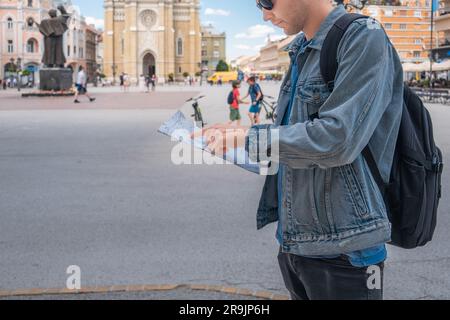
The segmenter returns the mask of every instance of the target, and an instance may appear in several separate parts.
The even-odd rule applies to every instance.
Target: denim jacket
[[[267,155],[269,148],[272,162],[278,162],[286,166],[282,172],[283,186],[281,204],[283,239],[282,251],[300,255],[329,255],[346,253],[371,247],[390,240],[391,228],[382,196],[364,158],[361,153],[365,146],[369,145],[384,180],[388,182],[402,112],[403,100],[403,73],[399,58],[383,29],[365,19],[356,20],[347,30],[338,48],[338,68],[332,92],[320,75],[320,53],[325,37],[336,20],[346,12],[342,6],[338,6],[329,14],[308,46],[309,55],[299,76],[288,125],[280,125],[291,98],[290,70],[281,85],[275,123],[271,125],[251,127],[247,136],[246,146],[251,160],[256,161]],[[266,176],[257,214],[257,229],[278,220],[278,174]],[[301,34],[293,41],[290,54],[297,57]],[[259,142],[261,134],[267,134],[266,149]],[[314,114],[318,114],[318,118],[310,118]]]

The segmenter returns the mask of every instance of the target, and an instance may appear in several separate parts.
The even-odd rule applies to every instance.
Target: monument
[[[42,20],[40,24],[35,21],[33,21],[38,27],[40,32],[44,37],[44,53],[42,58],[42,62],[44,66],[40,71],[40,90],[49,91],[61,91],[70,90],[72,87],[72,69],[63,67],[66,61],[63,48],[63,35],[68,29],[68,20],[70,16],[62,5],[57,7],[61,14],[57,15],[57,10],[53,9],[49,10],[49,18]]]

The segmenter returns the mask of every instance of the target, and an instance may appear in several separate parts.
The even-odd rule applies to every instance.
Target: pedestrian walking
[[[149,92],[150,91],[150,87],[151,79],[149,74],[147,74],[146,73],[145,78],[146,92]]]
[[[247,95],[242,99],[246,99],[249,95],[251,98],[251,105],[249,109],[248,115],[252,126],[260,123],[260,112],[261,110],[260,103],[262,100],[263,96],[261,88],[257,82],[256,84],[256,77],[252,76],[248,78],[247,82],[249,86],[248,92]]]
[[[245,101],[241,100],[240,97],[240,92],[239,90],[240,86],[240,82],[236,81],[232,81],[232,90],[229,94],[228,97],[229,111],[230,111],[228,124],[230,125],[235,124],[239,127],[241,122],[241,117],[239,109],[239,104],[241,103],[245,103]]]
[[[124,73],[123,76],[123,84],[124,92],[128,92],[129,91],[130,81],[129,75],[126,73]]]
[[[125,91],[124,82],[124,73],[122,72],[119,77],[119,84],[122,91]]]
[[[147,88],[145,77],[142,73],[139,78],[139,91],[142,92],[146,92],[148,91]]]
[[[76,84],[75,83],[76,89],[74,103],[81,103],[78,99],[79,95],[86,95],[90,102],[94,102],[95,98],[90,96],[87,92],[87,77],[83,67],[79,66],[77,77]]]
[[[157,80],[157,78],[155,74],[153,74],[151,78],[152,91],[155,91]]]

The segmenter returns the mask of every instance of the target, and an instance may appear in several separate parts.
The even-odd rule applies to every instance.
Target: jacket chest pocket
[[[314,79],[316,80],[309,81],[299,85],[297,89],[298,95],[300,102],[300,106],[301,110],[298,110],[303,122],[307,120],[313,121],[316,118],[318,118],[318,113],[320,108],[330,95],[330,92],[326,84],[320,79]]]

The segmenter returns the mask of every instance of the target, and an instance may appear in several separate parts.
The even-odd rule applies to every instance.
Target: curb
[[[54,288],[41,289],[39,288],[10,290],[0,290],[0,299],[2,298],[18,296],[35,296],[44,295],[67,294],[107,293],[118,292],[135,292],[158,291],[166,291],[184,288],[184,289],[208,291],[213,292],[220,292],[229,294],[233,294],[245,296],[250,296],[261,299],[274,300],[289,300],[289,296],[277,294],[268,291],[256,290],[252,290],[241,288],[212,285],[204,285],[194,284],[190,285],[184,284],[165,284],[161,285],[130,285],[108,286],[85,287],[80,289]]]

